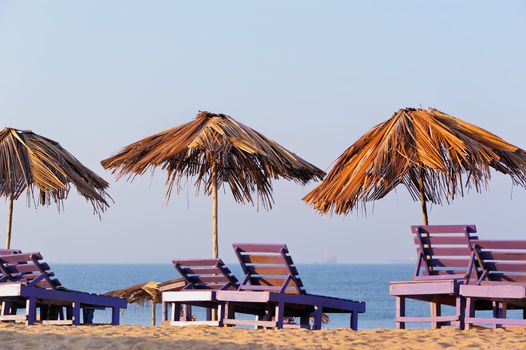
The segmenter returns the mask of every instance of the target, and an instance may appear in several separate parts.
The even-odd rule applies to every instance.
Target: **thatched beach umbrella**
[[[324,172],[256,131],[226,115],[206,112],[200,112],[194,120],[136,142],[127,146],[117,154],[101,162],[102,166],[115,172],[118,178],[128,175],[131,180],[137,175],[143,175],[149,168],[159,167],[168,171],[167,188],[167,199],[175,186],[179,191],[181,179],[195,175],[198,192],[202,187],[205,193],[213,197],[213,224],[212,228],[213,244],[213,257],[218,258],[217,219],[217,189],[224,184],[228,184],[236,201],[240,203],[255,203],[251,195],[255,192],[265,208],[270,209],[273,202],[271,179],[283,178],[305,184],[312,180],[322,179]]]
[[[54,202],[60,210],[63,204],[63,200],[67,198],[71,185],[77,188],[78,192],[93,204],[94,213],[101,214],[108,206],[106,200],[108,183],[82,164],[56,142],[29,131],[24,131],[11,128],[5,128],[0,133],[0,197],[6,197],[9,201],[6,248],[10,249],[13,206],[14,200],[18,199],[22,193],[26,192],[28,197],[28,205],[32,201],[36,205],[48,205]],[[38,199],[34,199],[36,194]]]
[[[129,304],[137,304],[143,307],[147,302],[151,302],[151,316],[152,326],[156,326],[156,304],[161,303],[162,301],[162,290],[164,286],[170,286],[170,291],[177,291],[182,289],[187,283],[181,278],[160,283],[153,281],[134,285],[126,288],[105,293],[104,295],[121,298],[126,298]]]
[[[428,225],[428,219],[426,202],[441,204],[444,200],[448,202],[458,195],[463,196],[464,190],[473,187],[478,192],[486,188],[491,177],[490,168],[510,176],[514,185],[526,186],[526,152],[483,129],[434,109],[425,109],[405,108],[395,113],[392,118],[376,126],[357,141],[339,157],[322,183],[303,198],[306,202],[322,213],[334,212],[338,214],[345,214],[370,201],[381,199],[400,184],[405,185],[413,199],[421,201],[424,224]]]

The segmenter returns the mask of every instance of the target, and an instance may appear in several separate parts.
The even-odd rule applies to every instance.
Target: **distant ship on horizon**
[[[321,264],[338,264],[338,261],[336,257],[330,254],[329,250],[326,250],[322,259]]]

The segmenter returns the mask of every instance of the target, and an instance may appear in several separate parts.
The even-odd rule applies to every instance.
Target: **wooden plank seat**
[[[219,290],[216,295],[217,299],[225,303],[224,318],[223,323],[227,325],[249,325],[262,328],[296,328],[321,329],[321,322],[323,313],[349,313],[351,317],[350,327],[355,330],[358,328],[358,314],[365,312],[365,303],[346,299],[315,295],[307,293],[286,245],[282,244],[234,244],[233,248],[245,275],[237,290]],[[235,318],[235,312],[246,314],[255,315],[255,320],[240,320]],[[293,324],[289,323],[294,317],[299,318],[300,324]],[[309,324],[312,318],[313,324]]]
[[[91,323],[94,309],[112,308],[112,324],[119,325],[119,310],[127,306],[126,299],[117,298],[101,295],[70,290],[62,287],[60,281],[54,277],[54,273],[50,271],[50,265],[40,260],[44,259],[40,253],[24,253],[17,251],[10,255],[0,255],[0,302],[2,302],[2,309],[0,313],[0,321],[22,321],[29,325],[34,324],[37,320],[37,311],[40,311],[39,321],[43,323],[51,323],[80,325],[81,319],[81,310],[84,316],[84,323]],[[25,309],[25,313],[21,316],[16,312],[20,309]],[[66,317],[63,311],[64,306],[66,310]]]
[[[482,240],[472,241],[474,252],[478,262],[477,267],[479,274],[476,284],[471,284],[460,287],[460,294],[466,298],[466,329],[473,325],[486,325],[494,327],[526,327],[526,241]],[[507,318],[507,310],[515,310],[522,310],[521,319],[515,319]],[[475,312],[481,310],[492,310],[492,317],[477,317]]]
[[[439,328],[445,325],[450,325],[462,329],[464,324],[465,299],[460,296],[460,286],[466,283],[468,277],[477,278],[477,270],[474,266],[474,255],[471,241],[477,239],[475,225],[430,225],[426,226],[410,226],[417,253],[416,267],[411,281],[392,281],[389,286],[390,294],[396,297],[396,309],[395,322],[397,328],[404,329],[407,322],[431,323],[433,328]],[[431,306],[430,317],[410,317],[406,315],[406,299],[428,302]],[[441,316],[441,308],[443,304],[455,307],[455,314],[451,316]]]
[[[221,326],[223,318],[222,313],[224,309],[223,304],[216,299],[216,291],[221,290],[237,289],[238,281],[221,259],[192,259],[190,260],[175,260],[172,262],[174,267],[184,279],[185,285],[180,291],[173,291],[173,286],[169,284],[166,288],[162,288],[163,321],[175,326],[198,325],[204,325]],[[197,321],[192,319],[192,306],[203,307],[207,309],[206,321]],[[217,316],[213,317],[212,310],[216,310]]]

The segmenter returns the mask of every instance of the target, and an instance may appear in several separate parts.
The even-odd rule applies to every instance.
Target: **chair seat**
[[[454,280],[419,280],[417,281],[398,281],[390,282],[389,289],[390,295],[395,296],[429,295],[444,294],[454,294],[458,291],[458,287],[462,282]]]
[[[497,284],[491,283],[487,284],[475,285],[464,285],[460,286],[460,294],[465,297],[484,298],[517,299],[521,299],[526,298],[526,285],[519,283],[508,283],[502,282]]]
[[[200,301],[198,302],[215,301],[216,299],[216,292],[218,291],[212,290],[185,290],[183,291],[170,291],[162,293],[162,298],[163,302],[187,302]]]

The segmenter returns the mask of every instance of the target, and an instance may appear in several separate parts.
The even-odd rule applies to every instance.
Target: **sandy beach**
[[[38,326],[26,327],[22,325],[2,324],[0,328],[0,344],[2,350],[21,349],[95,349],[99,350],[108,349],[319,349],[447,349],[526,349],[526,330],[519,329],[507,330],[502,329],[472,330],[463,332],[451,329],[433,330],[376,330],[355,332],[345,329],[315,331],[297,330],[278,331],[272,330],[251,330],[227,328],[196,327],[176,328],[165,326],[152,327],[140,326],[82,326],[78,327],[60,326]]]

